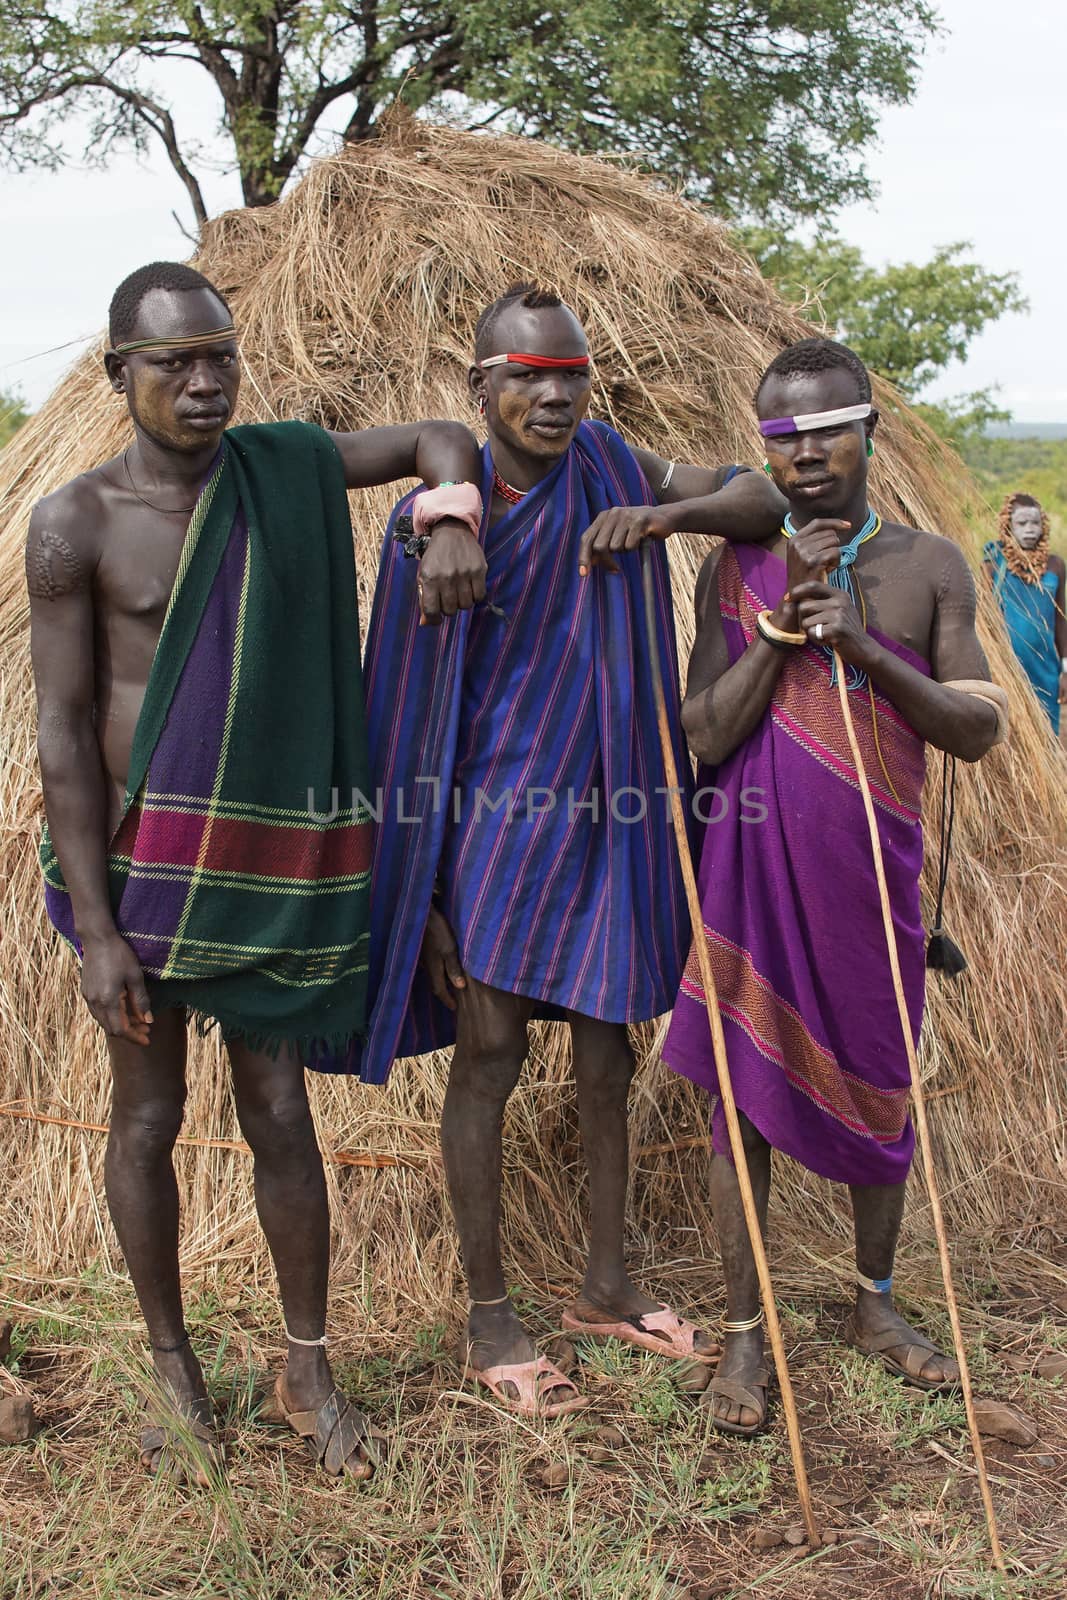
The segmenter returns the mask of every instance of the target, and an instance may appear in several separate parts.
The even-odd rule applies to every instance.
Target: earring
[[[763,471],[769,475],[771,474],[771,468],[768,460],[764,460],[763,465]]]
[[[478,408],[479,414],[483,417],[486,415],[487,407],[486,397],[483,395],[479,397],[478,404]]]
[[[868,458],[874,457],[874,447],[872,438],[867,438],[866,453]]]

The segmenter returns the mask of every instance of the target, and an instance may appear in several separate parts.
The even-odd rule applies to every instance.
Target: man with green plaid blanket
[[[105,1170],[108,1204],[147,1324],[157,1382],[140,1445],[145,1469],[204,1482],[224,1464],[201,1369],[185,1328],[178,1265],[178,1195],[171,1156],[184,1108],[187,1017],[219,1026],[229,1054],[238,1119],[254,1155],[256,1205],[276,1266],[289,1346],[274,1403],[329,1473],[368,1477],[373,1463],[367,1420],[335,1386],[324,1349],[330,1226],[324,1178],[305,1091],[304,1065],[339,1058],[364,1029],[371,820],[360,797],[368,791],[355,571],[346,490],[416,476],[431,485],[475,480],[478,449],[467,428],[443,421],[336,434],[298,422],[227,428],[240,385],[236,333],[227,302],[202,275],[175,263],[153,263],[125,279],[112,300],[106,373],[133,420],[134,440],[122,454],[67,484],[34,508],[27,545],[33,662],[39,709],[39,749],[48,823],[41,848],[49,917],[82,959],[82,996],[107,1035],[114,1092]],[[484,559],[470,520],[439,519],[420,565],[420,605],[428,622],[484,598]]]

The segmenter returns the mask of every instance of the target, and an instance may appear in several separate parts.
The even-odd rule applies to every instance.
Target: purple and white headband
[[[772,437],[815,430],[855,421],[862,421],[869,417],[873,408],[871,402],[820,412],[766,420],[758,423],[762,437]]]

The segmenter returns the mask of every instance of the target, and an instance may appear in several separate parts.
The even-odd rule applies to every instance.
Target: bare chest
[[[930,661],[936,608],[936,595],[929,574],[924,568],[903,558],[904,553],[887,548],[882,550],[861,551],[851,570],[852,586],[859,609],[867,627],[872,627],[895,642],[906,647],[926,661]]]
[[[109,526],[96,571],[95,583],[98,614],[106,626],[121,625],[146,628],[158,635],[172,593],[186,533],[188,515],[164,516],[145,508],[142,514],[123,510]]]

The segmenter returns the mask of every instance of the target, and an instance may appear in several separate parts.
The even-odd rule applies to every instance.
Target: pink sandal
[[[588,1397],[581,1396],[573,1382],[545,1356],[539,1356],[535,1360],[524,1363],[499,1365],[482,1370],[467,1365],[467,1374],[488,1389],[503,1408],[513,1414],[527,1418],[551,1419],[574,1412],[588,1405]],[[560,1389],[569,1390],[574,1398],[545,1404],[547,1397]],[[503,1392],[503,1383],[511,1383],[518,1391],[518,1398]]]
[[[568,1332],[596,1339],[616,1338],[644,1350],[678,1360],[696,1361],[707,1364],[716,1362],[721,1354],[718,1348],[704,1352],[695,1349],[695,1338],[700,1330],[693,1323],[681,1318],[663,1302],[658,1311],[613,1322],[587,1322],[570,1311],[563,1311],[560,1324]]]

